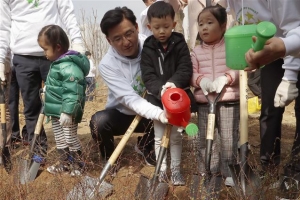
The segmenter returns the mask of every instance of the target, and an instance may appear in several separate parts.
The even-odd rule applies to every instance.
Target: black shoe
[[[143,148],[139,147],[136,143],[134,150],[135,148],[135,150],[138,154],[142,155],[145,161],[148,166],[155,166],[156,164],[156,158],[154,150],[150,150],[149,148]]]

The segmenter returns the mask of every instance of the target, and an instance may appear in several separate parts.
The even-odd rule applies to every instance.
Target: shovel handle
[[[248,142],[248,102],[247,83],[247,72],[243,70],[240,70],[239,72],[240,80],[239,84],[240,90],[240,145],[242,145]]]

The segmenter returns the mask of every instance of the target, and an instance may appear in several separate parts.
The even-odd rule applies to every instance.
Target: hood
[[[132,59],[133,58],[128,58],[119,54],[111,45],[109,48],[107,54],[111,55],[112,57],[116,57],[116,59],[124,63],[129,64],[129,63],[133,65],[139,62],[140,62],[141,58],[141,54],[144,42],[147,37],[145,35],[141,34],[138,35],[139,39],[138,38],[139,46],[139,52],[137,57]]]
[[[89,72],[90,68],[90,63],[88,59],[85,55],[80,54],[79,52],[73,51],[68,51],[68,52],[61,56],[58,60],[54,61],[54,64],[57,64],[65,62],[72,62],[76,64],[83,72],[84,76],[87,76]]]
[[[145,40],[144,47],[147,47],[156,49],[161,48],[160,42],[152,35],[150,36]],[[176,32],[172,32],[172,33],[169,39],[168,44],[170,44],[170,42],[174,42],[176,44],[179,42],[185,41],[184,36],[180,33]]]

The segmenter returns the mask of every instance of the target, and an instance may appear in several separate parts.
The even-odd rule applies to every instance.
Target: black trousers
[[[263,169],[269,167],[274,167],[280,165],[280,146],[281,134],[282,122],[283,114],[285,109],[280,107],[274,108],[274,99],[277,88],[282,80],[284,72],[282,68],[283,60],[279,59],[267,65],[261,69],[261,89],[262,91],[261,96],[262,104],[260,120],[260,132],[261,140],[260,157]],[[296,128],[296,138],[293,149],[300,145],[300,141],[298,136],[300,132],[300,97],[298,96],[295,102]],[[300,82],[297,82],[297,87],[300,88]]]
[[[21,93],[24,105],[24,111],[27,133],[27,135],[23,135],[23,139],[31,142],[34,134],[34,131],[41,108],[41,100],[39,95],[39,91],[41,87],[42,81],[46,81],[47,74],[48,74],[51,62],[44,57],[28,56],[18,55],[14,55],[13,60],[13,64],[15,68],[17,82],[21,91]],[[35,152],[41,155],[45,155],[47,150],[47,138],[43,127],[42,131],[37,139],[37,144],[35,150]]]
[[[261,69],[257,69],[256,71],[248,74],[248,85],[249,89],[253,92],[252,93],[260,98],[261,98],[261,88],[260,77]]]
[[[96,112],[91,118],[90,124],[91,132],[92,136],[95,141],[99,143],[100,150],[102,158],[109,159],[114,150],[114,136],[123,135],[129,127],[135,116],[133,115],[127,115],[122,113],[115,109],[107,109],[100,111]],[[154,136],[153,121],[143,118],[142,119],[134,131],[137,132],[143,132],[145,133],[141,139],[139,143],[140,147],[149,148],[153,149],[154,143]]]

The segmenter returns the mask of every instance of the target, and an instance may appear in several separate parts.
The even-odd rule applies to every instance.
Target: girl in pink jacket
[[[201,44],[196,46],[191,53],[191,58],[193,65],[193,74],[191,84],[195,89],[194,95],[198,105],[198,119],[199,133],[194,139],[197,155],[198,169],[201,174],[205,174],[205,168],[204,164],[206,143],[207,118],[209,111],[209,105],[206,97],[213,101],[219,92],[221,94],[216,107],[216,112],[215,133],[211,161],[211,172],[215,174],[220,173],[224,177],[226,185],[233,186],[233,183],[228,165],[231,164],[236,164],[239,130],[239,78],[238,71],[229,69],[226,65],[225,51],[224,34],[226,30],[227,15],[226,10],[222,7],[217,5],[204,8],[200,13],[198,17],[199,33],[201,40]]]

